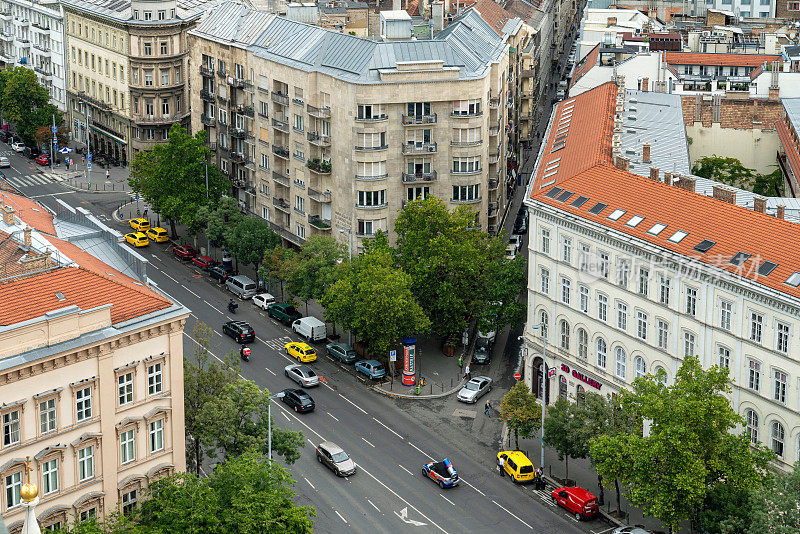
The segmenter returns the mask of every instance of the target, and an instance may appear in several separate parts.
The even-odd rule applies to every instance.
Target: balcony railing
[[[371,205],[357,204],[354,206],[358,209],[373,210],[382,209],[388,207],[388,203],[384,202],[385,203]]]
[[[307,132],[307,138],[310,143],[322,147],[331,147],[331,140],[329,136],[325,135],[321,135],[315,132]]]
[[[429,172],[411,173],[402,173],[402,179],[403,183],[411,183],[428,182],[432,182],[437,180],[437,172],[434,170]]]
[[[200,92],[200,96],[202,100],[213,102],[213,101],[215,97],[214,93],[208,90],[204,89],[203,88]]]
[[[214,73],[214,68],[210,66],[204,65],[200,65],[199,70],[201,75],[207,77],[213,77]]]
[[[457,112],[455,111],[451,112],[450,116],[456,118],[469,118],[480,117],[483,113],[481,109],[477,111],[464,113],[465,112]]]
[[[236,113],[247,116],[253,118],[255,114],[253,106],[242,105],[244,104],[238,104],[235,109]]]
[[[272,179],[279,184],[284,186],[286,187],[290,187],[290,182],[288,177],[273,170],[272,175]]]
[[[402,150],[403,154],[410,155],[430,153],[434,153],[437,152],[437,143],[433,142],[434,143],[408,144],[402,145]]]
[[[433,124],[437,123],[437,113],[425,115],[407,115],[403,114],[402,119],[403,125],[414,125]]]
[[[489,202],[488,205],[488,213],[490,216],[495,215],[498,209],[498,202],[494,201],[496,202]]]
[[[289,97],[281,93],[272,91],[271,98],[273,102],[286,106],[290,105],[289,104]]]
[[[307,104],[307,113],[317,118],[331,118],[331,111],[330,107],[324,107],[320,108]]]
[[[79,100],[87,103],[93,106],[107,111],[112,109],[110,105],[105,103],[90,96],[83,91],[78,91]],[[120,136],[123,138],[126,136]]]
[[[35,44],[34,43],[33,48],[45,55],[49,55],[51,52],[50,48],[44,46],[39,44]]]
[[[91,127],[103,131],[109,134],[117,137],[121,139],[125,139],[125,134],[116,131],[98,122],[92,122]]]
[[[476,197],[478,198],[466,199],[455,199],[451,198],[450,201],[454,203],[469,204],[473,204],[482,202],[482,198],[480,197]]]
[[[271,119],[273,127],[283,132],[288,133],[289,133],[289,124],[286,122],[276,119],[277,118],[273,118]]]
[[[209,140],[206,140],[205,145],[207,147],[213,152],[215,152],[217,149],[217,143]]]
[[[235,152],[232,151],[230,154],[230,158],[232,162],[239,164],[246,164],[250,162],[249,158],[244,154]]]
[[[500,128],[497,124],[496,126],[490,126],[489,129],[489,135],[492,136],[497,136],[499,133]]]
[[[317,158],[314,158],[306,163],[307,168],[314,172],[318,174],[331,174],[332,170],[332,165],[330,161],[321,160]]]
[[[170,124],[175,122],[179,122],[185,116],[182,114],[178,115],[168,115],[164,116],[152,115],[147,115],[133,118],[133,122],[139,125],[147,125]]]
[[[216,124],[216,118],[212,116],[209,116],[205,114],[201,114],[201,123],[208,126],[215,126]]]
[[[482,144],[484,140],[480,139],[482,140],[470,141],[454,141],[456,140],[451,141],[451,146],[462,147],[477,146]]]
[[[495,109],[499,108],[500,102],[500,97],[496,97],[494,98],[490,98],[489,101],[489,105],[490,109]]]
[[[241,139],[252,139],[253,135],[246,130],[242,128],[238,128],[232,125],[230,125],[228,129],[229,135],[234,138]]]
[[[230,103],[229,99],[221,95],[217,95],[217,100],[221,108],[226,108],[228,107]]]
[[[356,180],[366,181],[370,181],[384,179],[388,178],[388,174],[374,175],[362,175],[356,174],[355,177]]]
[[[274,206],[282,211],[286,213],[291,213],[291,208],[288,202],[281,198],[277,198],[273,197],[272,201]]]
[[[309,198],[317,202],[324,203],[331,203],[331,191],[320,192],[310,187],[308,189],[308,194]]]
[[[375,146],[356,146],[353,148],[357,151],[373,151],[384,150],[388,149],[388,145],[386,144],[381,144],[383,145]]]
[[[488,189],[490,190],[494,190],[498,188],[499,183],[497,179],[489,179],[488,182]]]
[[[284,159],[289,159],[289,146],[279,146],[273,145],[272,150],[275,155]]]
[[[487,233],[489,233],[491,235],[496,235],[497,231],[497,225],[493,224],[489,224],[488,226],[487,224]]]
[[[309,225],[315,228],[323,230],[331,230],[331,220],[323,219],[317,215],[313,215],[309,214],[308,219]]]
[[[252,87],[252,83],[242,78],[232,77],[234,76],[227,76],[227,82],[231,87],[243,89],[245,88]]]
[[[388,120],[388,115],[384,114],[381,114],[370,117],[356,117],[354,120],[358,122],[378,122]]]
[[[488,157],[488,160],[489,164],[495,164],[499,162],[499,154],[497,153],[490,153]]]

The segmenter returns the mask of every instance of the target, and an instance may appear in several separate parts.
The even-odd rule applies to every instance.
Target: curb
[[[371,387],[370,389],[379,393],[385,396],[397,398],[420,399],[433,399],[440,398],[451,395],[461,389],[466,382],[463,378],[462,381],[453,389],[443,393],[426,395],[402,394],[391,392],[376,386]]]
[[[598,507],[598,516],[601,518],[613,527],[627,526],[626,524],[615,518],[611,516],[600,507]],[[551,477],[543,473],[542,477],[547,485],[553,487],[547,489],[554,489],[562,486],[561,484]]]

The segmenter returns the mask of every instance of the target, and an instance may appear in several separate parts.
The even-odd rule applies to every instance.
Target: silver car
[[[477,376],[468,381],[458,393],[457,398],[459,401],[467,403],[475,403],[478,399],[491,390],[492,379],[486,376]]]
[[[285,375],[293,380],[303,387],[310,387],[319,385],[319,377],[310,366],[306,365],[293,364],[285,367]]]
[[[0,156],[0,168],[6,168],[11,166],[10,160],[9,158],[4,156]]]
[[[337,476],[346,476],[353,475],[356,471],[356,465],[343,449],[334,443],[330,442],[322,442],[316,449],[316,456],[318,461],[325,465],[337,474]]]

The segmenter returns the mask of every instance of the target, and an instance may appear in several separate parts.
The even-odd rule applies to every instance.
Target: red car
[[[576,520],[589,519],[598,514],[599,509],[597,497],[585,489],[580,487],[561,487],[552,490],[552,496],[553,502],[564,508],[568,511],[573,514]]]
[[[49,156],[45,154],[42,154],[35,158],[35,162],[41,165],[45,166],[49,166],[50,162],[50,160]]]
[[[211,258],[207,256],[197,256],[192,259],[192,263],[206,271],[210,268],[216,265],[216,262]]]
[[[197,251],[190,246],[186,245],[177,245],[173,247],[173,253],[178,257],[183,260],[189,260],[197,256]]]

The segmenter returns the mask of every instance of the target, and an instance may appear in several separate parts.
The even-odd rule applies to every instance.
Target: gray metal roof
[[[220,42],[233,43],[240,43],[245,46],[252,44],[275,15],[267,12],[254,10],[235,2],[226,2],[207,14],[194,29],[190,30],[190,33]]]
[[[800,98],[784,98],[782,101],[785,112],[795,131],[796,132],[800,132]]]
[[[171,20],[162,21],[156,20],[145,21],[132,19],[131,0],[60,0],[64,5],[70,7],[107,18],[123,21],[135,24],[154,25],[167,23]],[[215,5],[219,4],[220,0],[177,0],[176,13],[177,19],[186,20],[195,18],[212,9]],[[158,4],[154,4],[156,10]]]

